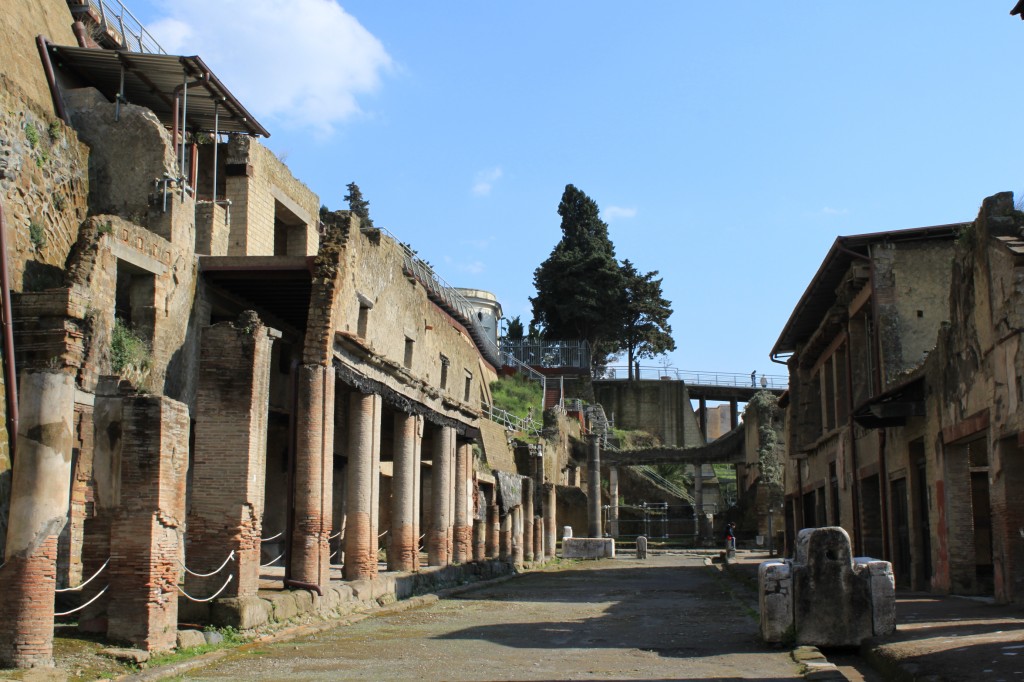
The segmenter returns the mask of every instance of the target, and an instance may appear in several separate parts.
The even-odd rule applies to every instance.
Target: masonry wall
[[[666,445],[684,447],[695,447],[705,444],[684,382],[639,380],[635,381],[593,381],[596,401],[603,406],[606,414],[621,428],[642,430],[655,435]]]
[[[52,43],[63,45],[76,45],[77,41],[71,29],[72,19],[65,0],[35,0],[31,2],[6,2],[0,17],[0,34],[5,37],[0,43],[0,73],[18,84],[26,99],[34,107],[41,107],[47,110],[52,110],[52,101],[35,42],[36,36],[41,34],[49,38]],[[0,116],[9,111],[5,108],[0,110]]]

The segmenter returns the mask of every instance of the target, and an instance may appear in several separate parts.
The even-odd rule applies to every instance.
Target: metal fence
[[[589,344],[583,340],[559,340],[519,339],[513,340],[505,338],[501,340],[502,351],[507,352],[521,362],[528,365],[549,368],[590,368],[590,353]]]
[[[639,375],[634,367],[634,378],[649,380],[679,380],[691,385],[763,388],[782,391],[788,388],[788,375],[769,375],[756,372],[746,373],[737,373],[678,369],[653,366],[639,366]],[[625,380],[629,378],[628,365],[605,367],[603,375],[598,379],[609,380]]]

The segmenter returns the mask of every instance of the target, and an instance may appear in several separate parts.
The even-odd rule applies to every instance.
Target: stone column
[[[193,596],[202,597],[217,592],[229,574],[235,577],[220,594],[225,597],[255,596],[259,586],[260,552],[266,471],[266,451],[271,349],[273,342],[281,334],[262,325],[254,313],[236,323],[224,322],[204,329],[202,335],[198,386],[195,411],[197,416],[192,471],[192,494],[187,531],[186,563],[193,572],[208,573],[219,567],[232,550],[236,560],[228,563],[224,570],[208,578],[185,574],[186,591]]]
[[[23,668],[53,666],[54,601],[56,582],[57,538],[67,521],[71,473],[75,387],[73,375],[57,372],[26,372],[21,375],[19,403],[20,416],[14,462],[4,564],[0,572],[0,665]]]
[[[167,651],[176,646],[181,546],[184,529],[186,472],[188,467],[190,418],[187,405],[162,396],[134,395],[123,399],[123,435],[121,469],[121,502],[111,526],[111,561],[108,571],[111,596],[108,611],[108,638],[150,651]]]
[[[517,566],[521,566],[524,559],[524,535],[523,512],[522,506],[518,506],[511,510],[509,515],[512,517],[511,556],[511,563]]]
[[[416,471],[419,467],[419,459],[420,445],[417,433],[417,418],[410,414],[396,413],[394,420],[394,468],[392,488],[391,533],[391,549],[388,555],[388,569],[392,571],[416,571],[416,557],[418,553],[418,538],[414,521],[416,515],[414,487],[416,483]]]
[[[608,521],[610,537],[617,538],[619,534],[618,520],[619,514],[619,491],[618,468],[612,465],[609,470],[610,511]]]
[[[694,465],[694,505],[696,516],[696,526],[695,531],[698,540],[702,540],[705,536],[705,521],[703,495],[703,464],[697,461]]]
[[[599,437],[595,434],[591,434],[588,438],[588,464],[587,468],[588,478],[588,535],[592,538],[602,538],[602,521],[601,517],[602,507],[602,496],[600,482],[600,448]]]
[[[512,557],[512,510],[508,510],[506,513],[500,516],[499,549],[499,560],[503,562],[510,562]]]
[[[552,483],[545,483],[543,487],[544,491],[543,523],[544,527],[544,547],[546,556],[551,557],[556,556],[557,540],[556,486]]]
[[[486,534],[486,555],[488,559],[497,559],[500,555],[500,507],[496,504],[490,504],[487,509]]]
[[[533,480],[525,476],[522,480],[522,498],[523,502],[522,507],[521,523],[523,536],[522,538],[523,560],[528,562],[534,560],[534,517]]]
[[[487,558],[486,551],[487,526],[486,521],[475,519],[473,523],[473,560],[477,562],[482,562]]]
[[[544,542],[544,528],[543,519],[538,516],[533,519],[534,534],[533,537],[533,554],[535,562],[543,563],[545,561]]]
[[[119,392],[120,379],[116,376],[103,376],[98,380],[94,401],[93,419],[94,447],[92,480],[93,484],[93,514],[85,520],[82,556],[84,580],[96,574],[110,557],[110,534],[112,518],[120,501],[120,480],[122,433],[122,397]],[[107,630],[106,612],[109,601],[109,593],[99,596],[107,581],[100,577],[92,581],[81,591],[83,603],[92,602],[78,614],[79,631],[105,634]]]
[[[422,443],[425,430],[425,419],[421,416],[416,417],[416,458],[414,488],[414,512],[413,516],[415,545],[414,562],[414,570],[419,570],[421,566],[422,533],[422,459]]]
[[[454,431],[451,427],[438,427],[434,430],[432,455],[431,502],[431,522],[427,537],[428,565],[435,566],[444,566],[450,563],[451,557],[449,548],[451,529],[452,464],[451,460]]]
[[[293,580],[325,586],[329,581],[329,571],[332,506],[335,374],[333,368],[316,365],[304,365],[297,368],[297,388],[296,439],[294,473],[294,517],[288,576]]]
[[[471,498],[469,494],[470,479],[469,474],[472,457],[472,444],[468,440],[457,443],[454,468],[455,476],[453,545],[452,558],[453,563],[465,563],[471,560],[472,528],[470,524],[470,510]]]
[[[349,396],[349,425],[347,479],[347,520],[346,524],[344,576],[346,580],[359,580],[372,578],[377,575],[377,539],[375,527],[376,510],[373,506],[375,481],[379,476],[379,438],[374,430],[380,419],[379,412],[380,400],[379,396],[354,392]]]

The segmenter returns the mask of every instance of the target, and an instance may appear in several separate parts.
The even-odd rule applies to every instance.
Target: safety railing
[[[522,339],[510,339],[506,338],[501,340],[501,350],[512,355],[521,362],[528,365],[553,368],[558,367],[590,369],[590,351],[589,344],[584,340],[547,340],[530,338]]]
[[[652,467],[648,465],[635,465],[630,467],[636,474],[672,495],[693,504],[695,502],[693,496],[685,489],[670,481],[661,475]]]
[[[120,0],[88,0],[88,6],[99,19],[100,27],[121,37],[121,47],[130,52],[157,54],[168,54],[158,42]]]
[[[633,378],[648,380],[679,380],[691,385],[710,386],[763,388],[774,390],[785,390],[788,386],[788,376],[762,374],[757,372],[741,373],[689,370],[651,366],[639,366],[639,374],[634,367]],[[625,380],[629,378],[629,369],[626,365],[605,367],[603,375],[598,379],[609,380]]]
[[[533,436],[540,434],[540,424],[535,420],[530,417],[522,418],[507,411],[489,404],[482,402],[481,407],[486,417],[495,422],[502,425],[509,430]]]

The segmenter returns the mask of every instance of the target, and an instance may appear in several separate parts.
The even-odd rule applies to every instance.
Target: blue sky
[[[560,238],[557,204],[566,183],[576,184],[600,205],[619,258],[660,273],[675,311],[671,321],[678,348],[669,360],[678,369],[785,373],[766,357],[835,236],[973,220],[983,197],[1003,190],[1021,191],[1021,92],[1015,76],[1024,54],[1024,22],[1009,16],[1012,0],[904,2],[607,2],[600,0],[429,3],[238,0],[129,0],[130,8],[172,52],[200,55],[273,135],[266,142],[330,208],[342,208],[346,183],[358,182],[376,221],[409,243],[451,284],[495,292],[508,315],[529,320],[533,271]]]

